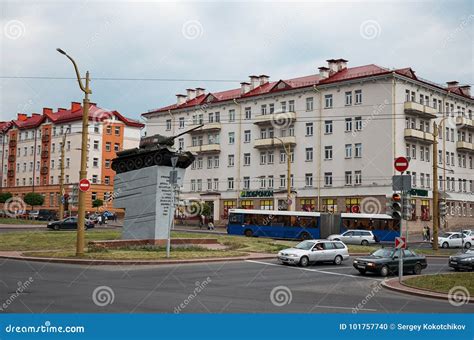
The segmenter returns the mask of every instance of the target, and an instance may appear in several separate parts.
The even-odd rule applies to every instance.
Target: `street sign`
[[[392,176],[392,189],[395,191],[410,191],[411,189],[412,178],[411,175],[396,175]]]
[[[395,240],[395,248],[398,249],[406,249],[406,238],[404,237],[396,237]]]
[[[402,172],[406,171],[407,170],[409,166],[409,162],[407,158],[403,157],[399,157],[395,159],[394,166],[397,171]]]
[[[90,189],[91,185],[90,181],[87,179],[81,179],[79,183],[79,190],[83,192],[86,192]]]

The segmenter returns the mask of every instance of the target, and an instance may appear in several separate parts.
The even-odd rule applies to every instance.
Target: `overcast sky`
[[[238,87],[250,74],[267,74],[274,80],[312,74],[330,58],[344,58],[349,60],[349,66],[375,64],[386,67],[412,67],[418,76],[440,83],[452,80],[465,84],[473,84],[474,9],[471,1],[365,1],[273,2],[183,2],[31,1],[1,1],[1,8],[0,119],[7,120],[14,118],[17,112],[29,113],[40,112],[43,107],[69,107],[71,101],[81,101],[83,96],[74,80],[8,79],[4,77],[74,77],[73,68],[66,58],[54,50],[59,46],[76,59],[82,73],[89,69],[92,77],[193,79],[202,81],[93,81],[91,101],[104,108],[117,110],[130,117],[139,118],[140,113],[175,102],[175,94],[184,92],[187,87],[203,87],[210,92]],[[231,80],[226,82],[211,80]]]

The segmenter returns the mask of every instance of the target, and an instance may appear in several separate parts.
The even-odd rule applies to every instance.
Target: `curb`
[[[443,300],[450,300],[452,297],[445,293],[441,293],[429,290],[419,288],[415,288],[407,285],[402,282],[400,283],[398,282],[398,278],[391,278],[393,279],[388,279],[381,282],[381,284],[384,288],[401,293],[418,296],[421,297],[438,299]],[[468,297],[468,303],[474,303],[474,297]],[[422,276],[426,276],[435,275],[437,274],[432,274],[428,275],[419,275]]]

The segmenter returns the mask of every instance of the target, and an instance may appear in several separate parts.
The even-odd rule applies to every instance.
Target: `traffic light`
[[[409,220],[411,219],[412,211],[412,206],[409,199],[405,198],[403,201],[402,208],[403,206],[403,219],[405,220]]]
[[[439,216],[441,217],[445,217],[447,214],[447,209],[446,202],[444,201],[440,201],[439,204]]]
[[[392,196],[391,205],[391,214],[392,218],[397,219],[401,219],[402,217],[402,199],[400,194],[396,193],[395,192]]]

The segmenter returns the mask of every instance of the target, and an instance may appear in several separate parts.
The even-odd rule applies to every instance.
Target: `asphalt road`
[[[150,266],[84,266],[5,260],[0,260],[0,304],[8,303],[3,312],[14,313],[98,313],[102,312],[121,313],[330,313],[352,313],[354,308],[361,303],[359,313],[474,313],[474,305],[452,306],[447,301],[424,298],[397,293],[380,287],[381,278],[373,276],[362,277],[351,266],[352,260],[346,261],[342,266],[328,265],[316,265],[304,268],[279,265],[273,260],[228,262],[217,263]],[[445,259],[429,259],[429,268],[423,273],[449,272]],[[14,291],[31,278],[25,291],[17,296]]]

